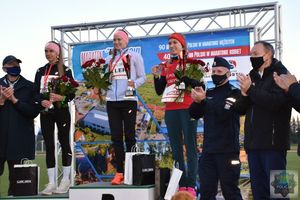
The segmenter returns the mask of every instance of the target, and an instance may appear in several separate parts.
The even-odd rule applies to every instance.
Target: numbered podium
[[[144,200],[154,200],[155,198],[155,186],[153,185],[138,186],[120,185],[111,185],[110,182],[97,182],[99,183],[94,183],[83,185],[75,186],[70,188],[69,195],[69,199],[72,200],[136,200],[134,199],[139,200],[139,199]]]

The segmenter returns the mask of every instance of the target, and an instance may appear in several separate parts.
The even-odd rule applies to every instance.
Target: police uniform
[[[236,88],[228,82],[212,89],[207,90],[206,95],[206,99],[198,103],[194,102],[190,107],[190,116],[196,119],[203,117],[204,121],[204,132],[203,151],[199,161],[199,166],[200,188],[201,199],[214,199],[217,194],[218,184],[218,180],[220,180],[223,196],[227,199],[242,199],[238,185],[240,174],[240,168],[239,153],[240,149],[239,144],[239,132],[240,126],[239,121],[240,115],[234,110],[234,100],[229,100],[228,98],[238,99],[240,95],[240,90]],[[219,57],[215,57],[213,67],[222,66],[230,69],[231,65],[223,58]]]

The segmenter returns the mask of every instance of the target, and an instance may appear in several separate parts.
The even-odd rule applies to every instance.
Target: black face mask
[[[179,55],[171,55],[171,57],[170,57],[172,61],[176,61],[180,60],[180,59]]]
[[[257,70],[264,64],[264,60],[262,55],[261,57],[250,57],[251,64],[253,69],[256,70]]]
[[[211,76],[213,83],[217,86],[221,85],[222,84],[226,81],[227,77],[226,73],[223,75],[213,75]]]

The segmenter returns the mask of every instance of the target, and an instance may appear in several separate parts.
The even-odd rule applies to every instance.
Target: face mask
[[[179,55],[176,54],[174,55],[171,54],[171,60],[174,61],[178,61],[180,59]]]
[[[7,75],[8,74],[12,76],[16,76],[20,75],[21,70],[20,66],[16,66],[12,67],[6,68]]]
[[[217,86],[221,85],[222,84],[226,81],[227,77],[226,73],[223,75],[213,75],[211,76],[213,83]]]
[[[251,64],[254,70],[256,70],[260,68],[264,63],[264,61],[263,56],[259,57],[250,57]]]

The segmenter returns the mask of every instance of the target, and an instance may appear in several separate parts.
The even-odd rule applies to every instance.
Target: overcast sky
[[[111,1],[89,0],[52,0],[48,1],[34,0],[0,0],[0,57],[1,63],[5,56],[10,54],[14,55],[22,60],[22,74],[30,80],[34,80],[34,75],[37,68],[42,66],[47,62],[44,56],[44,44],[51,39],[50,26],[89,22],[94,22],[159,15],[219,8],[233,6],[245,5],[259,3],[272,2],[274,1],[262,1],[256,0],[248,1],[226,0],[211,0],[207,1],[199,0],[151,0],[145,1],[139,0],[125,1],[115,0]],[[300,9],[300,1],[296,0],[281,0],[277,2],[282,5],[283,11],[283,16],[282,20],[283,26],[283,62],[290,71],[295,74],[300,80],[300,65],[298,60],[300,51],[299,43],[300,30],[298,18]],[[0,76],[5,74],[0,69]]]

